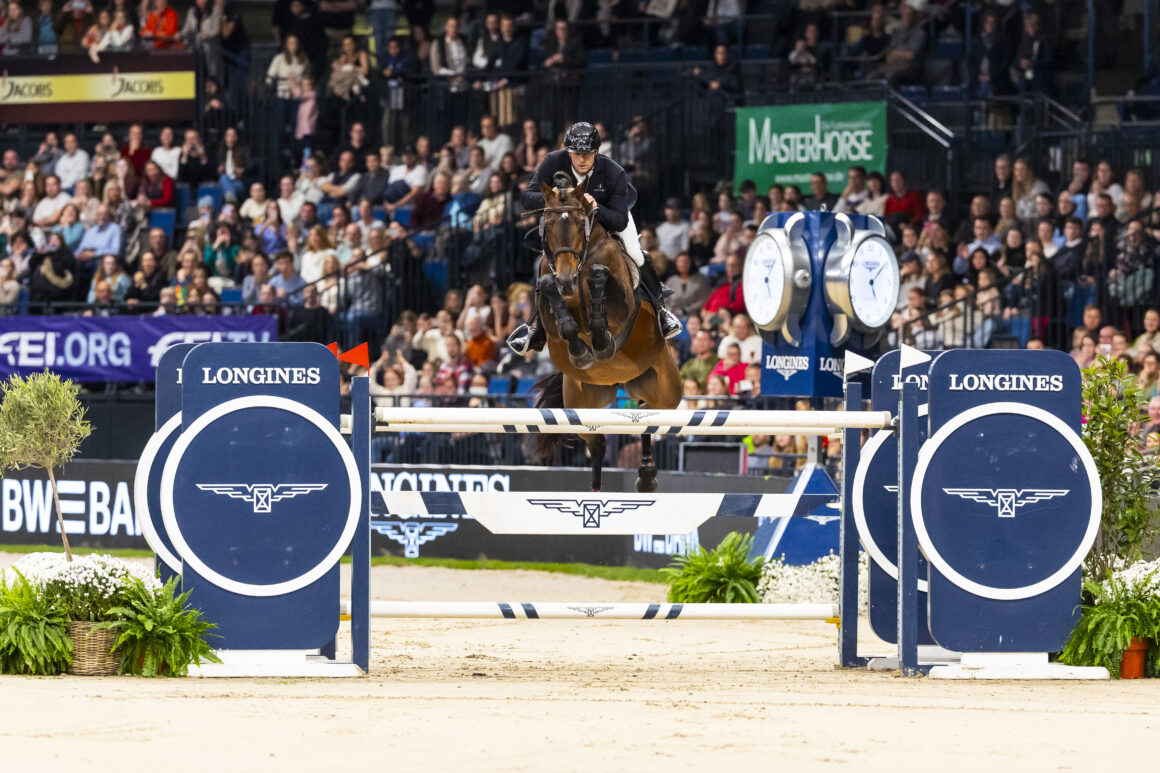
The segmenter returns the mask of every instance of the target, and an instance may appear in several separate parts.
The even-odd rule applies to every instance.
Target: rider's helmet
[[[563,146],[566,151],[576,153],[587,153],[596,152],[599,148],[601,141],[599,134],[593,126],[586,122],[578,122],[569,127],[565,134]]]

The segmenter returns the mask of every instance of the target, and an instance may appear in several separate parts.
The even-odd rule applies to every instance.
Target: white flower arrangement
[[[129,582],[135,579],[142,581],[149,590],[157,590],[161,585],[152,571],[141,565],[130,563],[106,554],[93,554],[75,557],[71,563],[60,553],[33,553],[23,558],[5,571],[5,578],[11,579],[18,570],[32,584],[58,601],[71,619],[96,621],[106,618],[109,609],[121,603],[123,593]]]
[[[763,566],[762,577],[758,585],[758,592],[763,603],[838,603],[840,590],[840,557],[832,552],[827,556],[823,557],[811,564],[799,566],[789,565],[780,560],[770,561]],[[868,607],[868,556],[861,552],[858,563],[859,583],[859,607],[864,610]]]
[[[40,552],[28,554],[17,561],[1,573],[0,579],[10,584],[15,580],[17,571],[33,584],[42,585],[41,578],[54,572],[67,563],[66,557],[63,552]]]
[[[1125,566],[1118,563],[1113,570],[1114,577],[1130,587],[1134,587],[1139,594],[1160,597],[1160,558],[1151,562],[1139,561]]]

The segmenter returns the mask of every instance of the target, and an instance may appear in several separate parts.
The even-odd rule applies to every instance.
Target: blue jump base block
[[[930,643],[965,654],[947,676],[987,677],[986,661],[1005,676],[1099,677],[1095,672],[1048,673],[1046,658],[1026,655],[1059,650],[1077,619],[1079,564],[1093,541],[1101,504],[1098,477],[1079,436],[1079,372],[1071,358],[1051,352],[951,351],[934,358],[912,350],[885,356],[874,370],[874,407],[896,410],[896,424],[874,432],[864,454],[859,429],[845,429],[841,492],[794,491],[779,495],[526,492],[431,494],[394,491],[371,503],[370,444],[374,417],[366,377],[353,380],[349,443],[340,433],[337,360],[318,344],[208,343],[171,349],[158,363],[157,431],[139,465],[135,490],[144,530],[164,572],[175,572],[222,636],[214,642],[232,663],[220,675],[348,675],[370,671],[370,515],[372,503],[403,519],[453,508],[499,534],[683,534],[711,516],[758,517],[777,525],[820,512],[836,516],[842,569],[838,661],[845,668],[867,664],[857,650],[858,547],[865,544],[873,562],[871,624],[875,632],[893,633],[903,674],[922,673],[917,646]],[[334,641],[343,609],[350,610],[352,663],[334,661]],[[862,410],[863,385],[848,372],[843,380],[847,412]],[[339,558],[352,556],[350,600],[340,607]]]

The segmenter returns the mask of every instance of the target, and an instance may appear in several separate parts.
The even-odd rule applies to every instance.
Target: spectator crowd
[[[71,132],[47,132],[32,153],[6,147],[0,162],[0,305],[10,313],[141,314],[269,314],[277,317],[281,339],[372,341],[376,395],[384,400],[479,398],[494,376],[533,378],[551,368],[543,355],[517,357],[504,346],[507,334],[532,313],[531,259],[523,238],[537,220],[519,201],[531,175],[565,127],[537,119],[539,95],[525,88],[533,70],[563,89],[596,49],[637,45],[698,46],[707,56],[691,70],[709,103],[722,111],[745,93],[737,56],[745,3],[547,3],[461,4],[429,38],[435,8],[422,0],[372,0],[362,15],[370,34],[354,35],[360,7],[352,0],[276,0],[271,25],[279,50],[261,74],[292,148],[279,170],[260,168],[255,138],[237,119],[251,64],[250,36],[237,3],[199,0],[180,13],[162,0],[69,3],[63,12],[41,0],[35,10],[10,1],[0,22],[0,55],[121,52],[143,48],[196,50],[204,65],[202,113],[196,125],[114,127],[92,142]],[[831,190],[824,174],[814,174],[807,188],[728,180],[682,199],[659,189],[661,158],[646,116],[616,128],[598,122],[603,152],[626,167],[642,197],[636,213],[643,244],[687,329],[672,345],[689,405],[749,400],[759,396],[761,340],[746,315],[740,280],[747,249],[769,214],[820,208],[883,218],[904,277],[890,340],[923,346],[1053,345],[1072,350],[1082,365],[1104,349],[1145,369],[1160,318],[1153,310],[1160,227],[1146,173],[1100,160],[1077,161],[1065,179],[1050,179],[1033,159],[998,157],[989,189],[974,196],[966,212],[951,212],[947,195],[893,170],[888,176],[852,166],[842,190]],[[855,1],[842,6],[865,17],[830,17],[831,4],[804,3],[775,26],[767,53],[785,57],[799,87],[828,78],[839,53],[848,74],[905,83],[929,83],[932,37],[976,36],[965,69],[971,92],[981,97],[1052,89],[1056,38],[1033,3],[1018,11],[987,4],[971,29],[957,10],[910,1],[892,7]],[[411,130],[405,83],[427,79],[487,104],[490,114],[436,137]],[[455,257],[445,277],[427,269]],[[836,24],[846,48],[830,49]]]

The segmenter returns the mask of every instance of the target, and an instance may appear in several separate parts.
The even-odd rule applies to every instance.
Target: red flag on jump
[[[363,367],[369,369],[370,365],[368,344],[365,342],[339,356],[340,361],[358,365]]]
[[[337,358],[340,356],[339,352],[339,348],[337,342],[329,344],[325,347]]]

